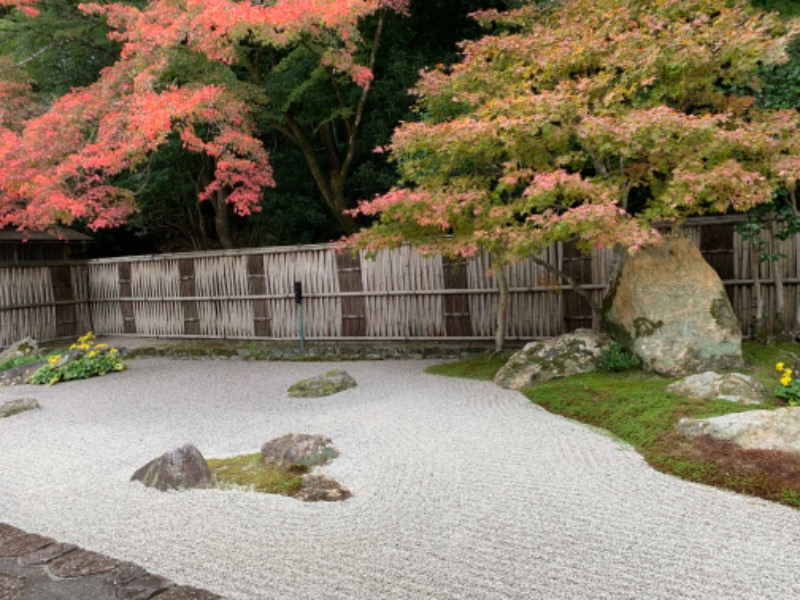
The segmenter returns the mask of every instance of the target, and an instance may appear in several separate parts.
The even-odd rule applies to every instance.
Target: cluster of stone
[[[262,458],[265,463],[286,467],[296,465],[311,467],[325,464],[339,455],[338,449],[334,446],[330,438],[322,435],[300,434],[293,433],[271,440],[263,445],[261,450]],[[312,474],[307,474],[303,479],[298,497],[305,501],[339,501],[347,499],[352,495],[349,489],[343,486],[333,478],[324,475]]]
[[[213,477],[206,461],[200,451],[194,445],[188,444],[168,452],[144,465],[132,475],[131,480],[162,491],[214,487]],[[292,433],[266,442],[261,449],[263,463],[284,467],[299,466],[307,468],[325,464],[340,454],[329,437],[320,435],[300,434]],[[297,497],[305,501],[339,501],[351,497],[351,492],[332,478],[323,475],[307,474],[304,478]]]
[[[29,533],[9,525],[0,523],[0,598],[11,600],[18,598],[111,598],[122,600],[132,600],[157,597],[161,600],[222,600],[222,596],[190,586],[181,586],[165,578],[155,575],[132,563],[119,561],[104,555],[82,549],[75,545],[57,542],[51,538]]]

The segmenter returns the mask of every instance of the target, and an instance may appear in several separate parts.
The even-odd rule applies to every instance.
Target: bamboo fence
[[[304,335],[307,340],[490,340],[494,335],[498,293],[492,273],[491,257],[482,256],[462,262],[424,255],[409,246],[381,252],[371,259],[364,253],[338,252],[332,244],[104,259],[79,262],[0,266],[0,347],[28,335],[41,341],[78,336],[90,329],[99,335],[121,335],[262,340],[296,340],[299,336],[298,306],[295,301],[294,284],[300,281],[303,292]],[[755,249],[741,239],[731,219],[697,219],[683,228],[722,277],[745,336],[753,332],[756,296],[755,273],[765,308],[761,324],[768,328],[775,325],[775,269],[782,269],[787,314],[794,318],[800,283],[800,245],[796,236],[775,247],[788,258],[777,263],[761,262]],[[599,326],[586,301],[542,266],[528,259],[505,267],[510,289],[507,340],[524,340],[552,337],[577,328]],[[537,257],[570,274],[600,303],[607,289],[611,265],[611,252],[596,249],[590,256],[582,256],[568,244],[556,244]]]

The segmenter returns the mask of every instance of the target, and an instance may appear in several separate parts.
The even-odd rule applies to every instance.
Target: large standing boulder
[[[557,378],[595,371],[597,360],[602,351],[613,343],[608,336],[588,330],[579,330],[575,332],[546,340],[532,342],[513,355],[503,367],[496,374],[494,382],[503,388],[516,389]]]
[[[145,486],[153,487],[162,491],[173,489],[196,488],[208,488],[213,487],[212,474],[203,456],[195,446],[190,444],[175,449],[149,462],[134,473],[131,479],[141,481]]]
[[[667,376],[678,377],[711,370],[728,370],[740,368],[743,364],[741,349],[741,328],[718,275],[703,258],[696,246],[688,238],[665,238],[661,244],[648,246],[627,257],[620,273],[604,303],[603,318],[605,329],[616,338],[628,341],[633,351],[642,359],[645,369]]]

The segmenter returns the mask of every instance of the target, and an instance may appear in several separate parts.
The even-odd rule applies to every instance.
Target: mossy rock
[[[331,370],[317,377],[301,380],[290,386],[288,392],[290,397],[322,397],[338,393],[347,389],[356,387],[357,383],[345,370]]]
[[[496,374],[494,382],[501,387],[509,389],[518,389],[554,379],[597,370],[597,361],[602,351],[613,343],[607,335],[585,330],[579,331],[542,341],[529,343],[524,348],[513,355],[509,360]]]
[[[40,406],[37,400],[29,398],[22,398],[20,399],[8,401],[0,405],[0,418],[10,417],[10,416],[31,410],[39,409]]]

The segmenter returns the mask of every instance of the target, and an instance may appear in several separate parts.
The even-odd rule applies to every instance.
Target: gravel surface
[[[130,370],[102,378],[43,387],[0,388],[0,401],[27,396],[37,397],[43,409],[0,420],[0,521],[138,564],[182,584],[200,586],[233,599],[610,598],[797,598],[800,594],[800,513],[787,507],[677,480],[651,470],[637,453],[606,436],[533,406],[520,394],[485,383],[426,375],[427,361],[295,363],[142,359],[130,362]],[[201,490],[163,493],[129,481],[132,472],[151,459],[184,443],[194,443],[207,458],[256,452],[265,441],[291,431],[330,435],[342,455],[322,470],[353,490],[353,498],[341,503],[304,503],[290,498],[235,491]],[[360,386],[326,398],[291,399],[285,390],[296,380],[344,367]]]

